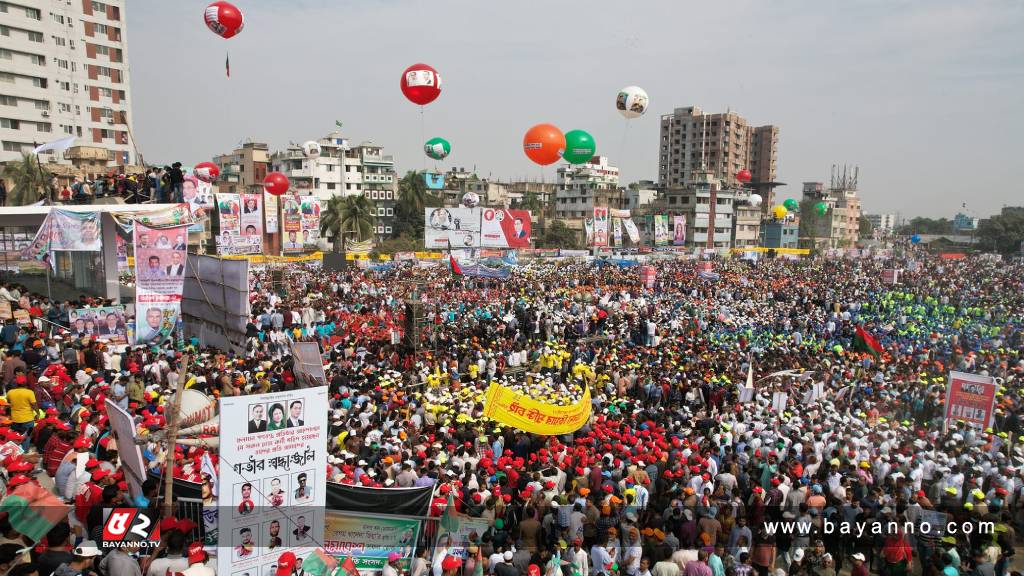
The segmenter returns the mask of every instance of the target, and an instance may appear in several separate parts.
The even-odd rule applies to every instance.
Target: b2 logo
[[[149,516],[145,510],[137,508],[115,508],[104,510],[105,521],[104,519],[102,538],[102,548],[116,548],[131,545],[140,545],[144,547],[152,547],[158,545],[160,538],[158,527]]]

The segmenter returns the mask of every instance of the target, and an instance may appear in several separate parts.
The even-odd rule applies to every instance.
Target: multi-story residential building
[[[2,0],[0,7],[0,162],[15,159],[38,144],[74,136],[76,145],[105,149],[108,165],[138,165],[131,130],[131,97],[127,60],[127,43],[125,27],[125,0]],[[41,160],[70,164],[64,153],[43,153]]]
[[[230,153],[214,157],[213,161],[220,168],[220,176],[217,184],[219,193],[253,193],[262,191],[264,181],[268,172],[269,160],[268,144],[264,143],[252,142],[246,142]]]
[[[890,233],[895,229],[896,223],[896,216],[893,214],[869,214],[864,216],[871,224],[873,229],[878,231],[883,234]]]
[[[663,188],[683,188],[695,183],[696,173],[709,172],[728,189],[739,186],[736,175],[742,169],[750,169],[752,176],[751,185],[773,182],[776,178],[778,127],[772,126],[750,127],[745,118],[734,112],[711,114],[704,113],[698,106],[675,108],[674,113],[661,116],[659,159],[659,180]]]
[[[957,213],[953,220],[953,225],[954,231],[960,232],[967,231],[973,231],[977,230],[979,222],[979,218],[973,217],[969,215],[961,213]]]
[[[734,233],[734,208],[749,196],[749,191],[733,188],[723,188],[722,183],[710,172],[698,172],[693,175],[690,185],[682,188],[667,188],[657,208],[652,208],[653,212],[667,213],[670,217],[679,213],[686,218],[686,247],[726,248],[731,246]],[[746,233],[740,236],[746,240]]]
[[[762,218],[762,207],[754,206],[737,197],[734,206],[734,220],[732,246],[738,248],[758,246],[760,241],[760,230]]]
[[[619,172],[617,168],[608,164],[608,157],[596,156],[587,163],[576,165],[564,165],[557,169],[555,200],[555,217],[566,219],[581,219],[592,217],[594,206],[608,206],[612,208],[620,208],[624,199],[624,191],[619,188]]]
[[[769,220],[765,220],[761,225],[760,235],[761,245],[768,248],[797,248],[799,244],[799,228],[797,224],[786,219],[782,220],[774,219]]]
[[[624,190],[622,208],[630,210],[638,210],[651,204],[657,200],[658,196],[657,184],[651,181],[643,180],[636,183],[632,184]]]
[[[354,147],[336,131],[318,140],[322,154],[316,159],[306,158],[300,146],[294,145],[271,156],[272,170],[283,172],[289,179],[293,191],[302,194],[314,194],[324,202],[335,196],[363,194],[374,204],[377,214],[376,234],[381,236],[391,234],[394,226],[394,214],[398,180],[396,176],[394,156],[383,154],[383,148],[368,140]]]
[[[809,247],[848,248],[854,247],[860,238],[859,229],[861,210],[860,200],[857,193],[857,176],[848,177],[845,173],[841,178],[833,177],[831,185],[827,190],[821,182],[804,182],[803,187],[803,197],[818,202],[825,202],[829,209],[826,216],[816,220],[818,226],[809,231],[812,235],[800,238],[802,244]]]

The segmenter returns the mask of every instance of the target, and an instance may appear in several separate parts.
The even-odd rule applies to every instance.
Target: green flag
[[[343,127],[343,123],[341,121],[337,121],[336,119],[335,123],[338,128],[342,128]]]

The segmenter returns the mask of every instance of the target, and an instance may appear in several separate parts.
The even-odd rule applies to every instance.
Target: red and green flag
[[[463,276],[463,272],[460,266],[454,257],[450,255],[450,264],[453,275],[458,276]]]
[[[854,350],[867,353],[878,359],[880,355],[884,353],[884,349],[878,341],[864,330],[861,326],[857,326],[854,341]]]
[[[360,576],[359,572],[354,561],[350,555],[339,565],[337,572],[335,573],[339,576]]]
[[[13,529],[33,541],[38,542],[58,523],[65,519],[70,512],[70,507],[65,505],[64,501],[35,482],[30,482],[19,486],[6,496],[0,504],[0,513],[5,513]]]

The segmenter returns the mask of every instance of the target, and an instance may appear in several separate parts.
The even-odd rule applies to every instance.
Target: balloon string
[[[420,137],[421,146],[425,146],[426,139],[425,138],[425,123],[424,106],[421,104],[420,109],[421,139]],[[426,157],[425,153],[422,161],[422,165],[425,173],[426,169]]]
[[[624,150],[627,143],[630,125],[631,125],[631,121],[627,119],[623,132],[619,150],[618,156],[615,160],[621,167],[621,163],[622,165],[624,154]],[[620,180],[620,186],[623,184]],[[620,179],[621,177],[621,169],[620,171]]]

